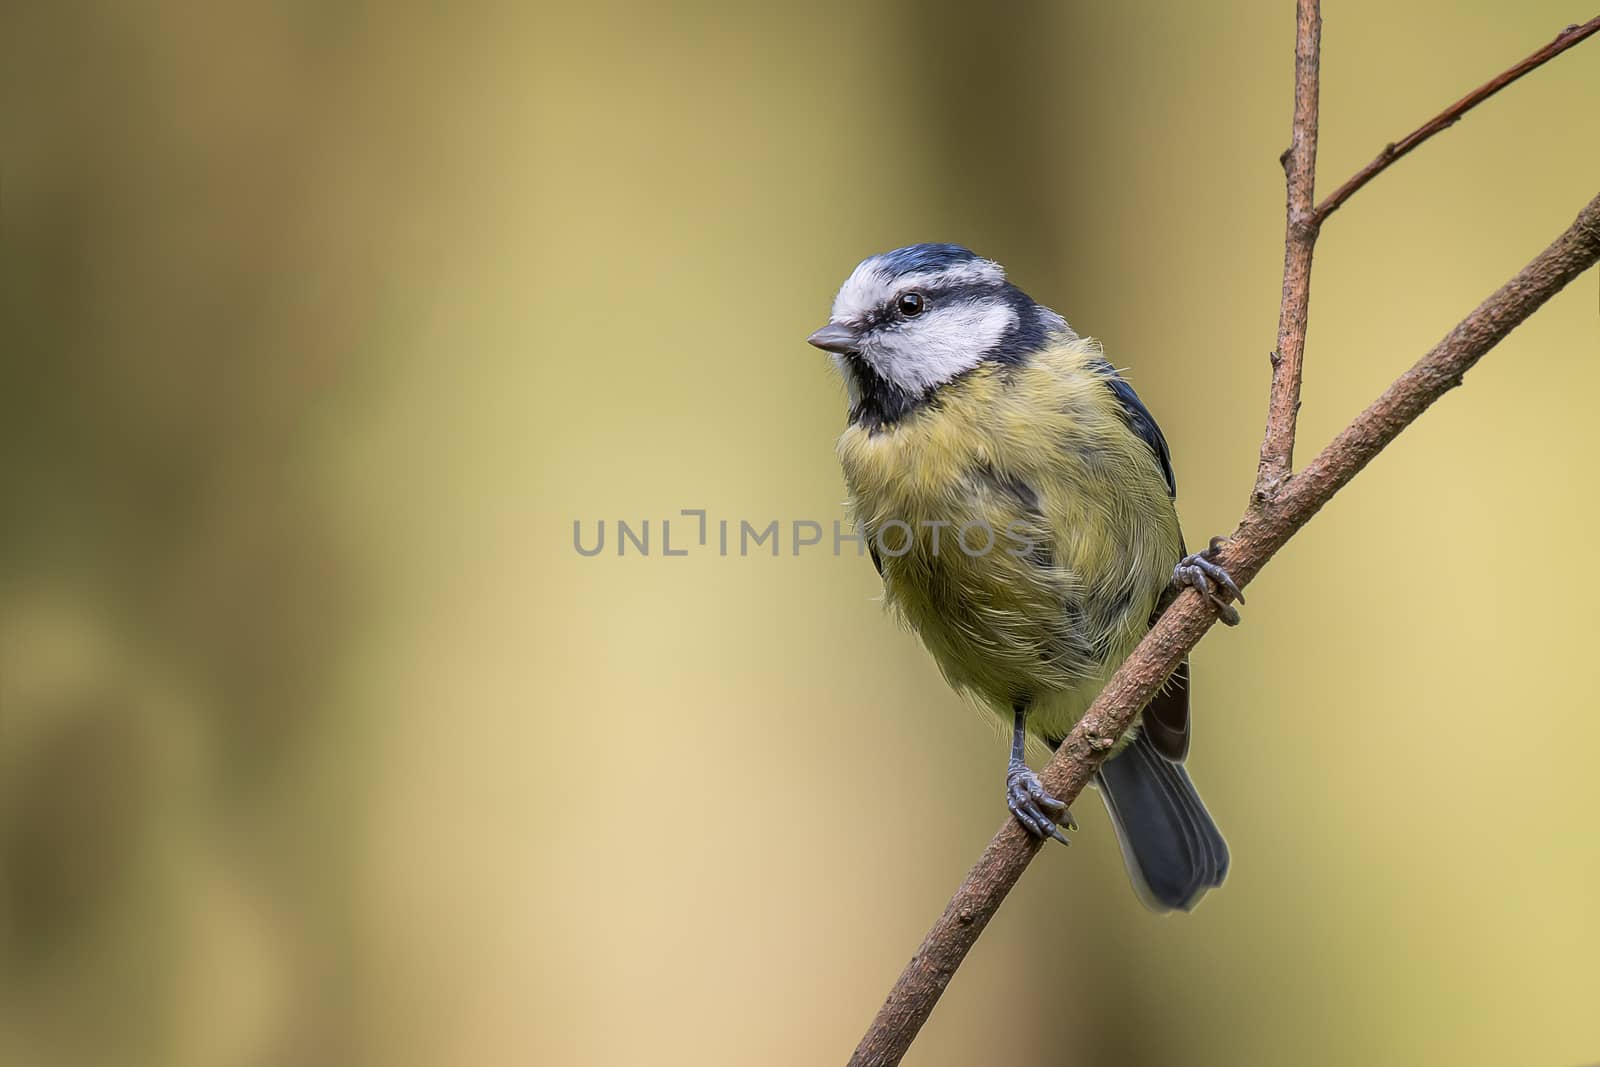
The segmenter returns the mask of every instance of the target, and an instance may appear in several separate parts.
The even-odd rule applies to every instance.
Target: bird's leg
[[[1030,769],[1025,760],[1026,722],[1027,704],[1019,703],[1014,706],[1014,723],[1012,749],[1006,778],[1008,807],[1014,816],[1031,835],[1039,838],[1052,837],[1064,844],[1071,844],[1058,825],[1058,821],[1070,829],[1078,829],[1066,804],[1046,793],[1037,774]]]
[[[1241,604],[1246,603],[1243,594],[1226,570],[1214,561],[1220,545],[1226,538],[1213,537],[1207,550],[1185,556],[1176,566],[1167,596],[1162,597],[1161,609],[1185,586],[1191,586],[1210,599],[1217,607],[1220,619],[1225,625],[1234,626],[1240,623],[1240,615],[1229,601],[1236,600]]]

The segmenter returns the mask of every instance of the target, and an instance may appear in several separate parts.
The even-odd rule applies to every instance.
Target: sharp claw
[[[1207,549],[1201,556],[1207,566],[1210,576],[1226,589],[1232,598],[1242,604],[1246,602],[1244,596],[1225,568],[1215,562],[1215,557],[1222,545],[1227,543],[1229,538],[1219,535],[1211,538]]]
[[[1239,613],[1232,606],[1233,601],[1244,605],[1245,598],[1241,590],[1225,569],[1212,558],[1228,538],[1213,537],[1207,550],[1187,556],[1180,562],[1174,577],[1179,584],[1187,584],[1211,600],[1217,609],[1220,620],[1226,625],[1233,626],[1241,622]]]
[[[1023,768],[1014,768],[1007,780],[1007,804],[1012,814],[1030,835],[1041,839],[1053,837],[1064,843],[1068,842],[1051,813],[1059,813],[1071,828],[1077,829],[1066,803],[1048,794],[1036,774]]]

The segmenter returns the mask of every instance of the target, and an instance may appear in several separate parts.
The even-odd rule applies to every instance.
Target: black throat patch
[[[920,392],[912,392],[881,376],[867,361],[857,354],[852,353],[844,357],[845,370],[851,377],[856,398],[849,411],[850,422],[875,434],[929,405],[934,401],[938,387],[931,387]]]

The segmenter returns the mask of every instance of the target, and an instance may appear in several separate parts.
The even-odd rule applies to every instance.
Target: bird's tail
[[[1222,885],[1229,865],[1228,847],[1181,764],[1170,761],[1158,753],[1142,732],[1125,750],[1101,766],[1097,780],[1121,846],[1128,870],[1141,899],[1155,911],[1191,910],[1208,889]]]

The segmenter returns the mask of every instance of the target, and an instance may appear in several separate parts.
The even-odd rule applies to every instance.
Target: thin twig
[[[1341,206],[1358,190],[1387,168],[1431,137],[1455,124],[1465,113],[1522,77],[1600,30],[1600,15],[1585,23],[1568,26],[1550,43],[1463,97],[1399,141],[1388,144],[1377,156],[1316,207],[1314,214],[1318,225]]]
[[[1313,515],[1430,405],[1461,382],[1464,374],[1490,349],[1577,276],[1600,260],[1600,195],[1586,205],[1574,223],[1509,282],[1490,296],[1330,443],[1302,472],[1290,479],[1311,253],[1324,211],[1307,218],[1315,158],[1316,89],[1319,20],[1315,0],[1299,0],[1297,26],[1295,134],[1284,160],[1289,186],[1284,295],[1280,319],[1280,358],[1286,339],[1294,343],[1293,362],[1275,357],[1272,402],[1256,490],[1234,534],[1223,546],[1219,561],[1245,585]],[[852,1067],[898,1065],[964,958],[1041,845],[1007,817],[902,974],[851,1059]],[[1170,606],[1098,696],[1041,774],[1044,787],[1066,803],[1076,799],[1120,736],[1218,617],[1211,601],[1188,589]],[[1341,187],[1335,208],[1388,163]],[[1304,245],[1303,269],[1292,248],[1298,240]],[[1469,97],[1461,112],[1493,92]],[[1298,313],[1288,310],[1291,297],[1299,301]],[[1303,212],[1297,234],[1296,210]]]
[[[1297,7],[1294,108],[1290,148],[1281,157],[1286,176],[1287,196],[1285,254],[1277,345],[1272,355],[1272,378],[1267,425],[1261,450],[1254,496],[1259,499],[1275,491],[1292,469],[1309,304],[1312,258],[1319,227],[1313,207],[1318,128],[1319,65],[1321,18],[1318,0],[1299,0]]]

